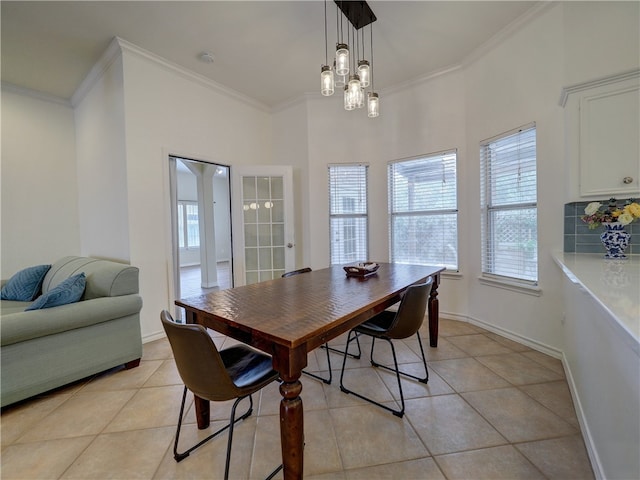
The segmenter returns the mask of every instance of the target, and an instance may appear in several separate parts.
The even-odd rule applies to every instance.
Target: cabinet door
[[[580,101],[580,141],[579,146],[580,196],[632,196],[640,192],[640,100],[638,84],[624,88],[608,88],[593,92],[585,92]]]

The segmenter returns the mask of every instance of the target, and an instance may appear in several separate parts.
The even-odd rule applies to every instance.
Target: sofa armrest
[[[115,297],[103,297],[45,309],[13,313],[2,316],[0,320],[0,337],[2,346],[83,327],[139,313],[142,307],[142,298],[138,295],[132,294]]]

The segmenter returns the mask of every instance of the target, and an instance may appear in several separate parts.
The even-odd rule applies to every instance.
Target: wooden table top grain
[[[441,267],[381,263],[377,273],[361,278],[347,275],[341,266],[334,266],[286,278],[280,278],[179,300],[175,303],[198,313],[212,322],[211,328],[219,330],[221,322],[227,326],[222,333],[229,333],[233,336],[244,336],[240,332],[255,335],[256,331],[266,341],[292,348],[319,337],[334,337],[347,330],[339,327],[376,307],[380,310],[397,302],[408,285],[424,280],[431,275],[442,271]],[[326,341],[322,340],[311,343],[313,349]]]

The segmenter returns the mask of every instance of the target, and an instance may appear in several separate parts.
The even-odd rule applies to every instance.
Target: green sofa
[[[83,257],[65,257],[53,264],[44,278],[41,293],[45,293],[72,275],[84,272],[86,276],[86,287],[80,302],[38,310],[24,311],[32,302],[2,300],[0,320],[1,406],[5,406],[123,364],[128,368],[138,366],[142,355],[140,323],[141,298],[138,293],[138,268],[128,265],[100,259]]]

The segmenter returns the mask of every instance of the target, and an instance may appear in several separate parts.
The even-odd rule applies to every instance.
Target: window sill
[[[522,293],[538,297],[542,295],[542,290],[537,286],[524,284],[513,281],[484,277],[477,277],[481,284],[513,291],[518,293]]]
[[[457,271],[448,271],[446,270],[441,273],[441,278],[445,279],[454,280],[461,280],[463,276],[461,272]]]

